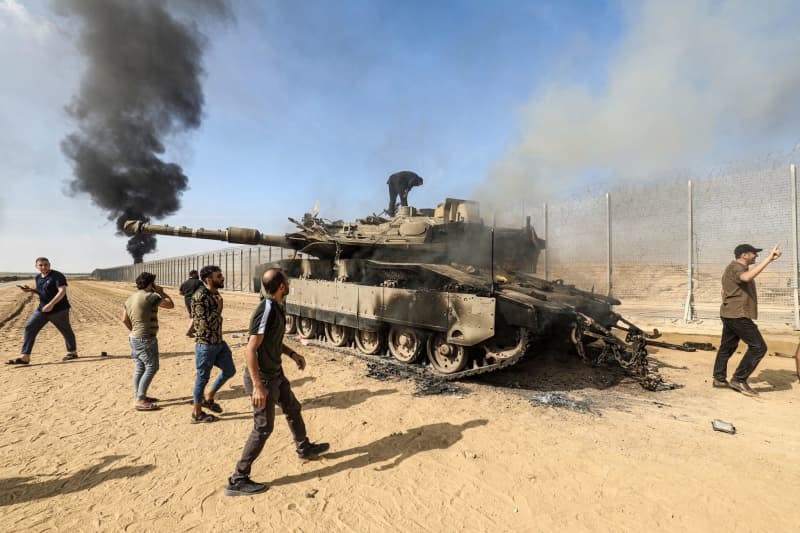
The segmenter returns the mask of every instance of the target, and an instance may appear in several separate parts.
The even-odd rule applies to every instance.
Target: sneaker
[[[234,482],[229,478],[227,487],[224,492],[226,496],[244,496],[258,494],[266,491],[269,489],[269,485],[255,482],[248,477]]]
[[[329,449],[330,447],[329,443],[312,443],[308,442],[307,445],[297,452],[300,459],[311,459],[316,458],[319,454],[323,453]]]
[[[726,380],[728,379],[722,379],[722,380],[714,378],[713,381],[713,387],[716,388],[730,388],[730,383]]]
[[[758,392],[752,389],[746,381],[730,380],[730,387],[735,390],[745,395],[750,397],[754,397],[758,396]]]

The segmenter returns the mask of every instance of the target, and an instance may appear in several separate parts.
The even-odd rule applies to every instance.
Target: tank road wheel
[[[481,345],[485,352],[485,360],[490,364],[521,355],[527,351],[531,341],[531,336],[529,330],[525,328],[517,328],[507,330],[484,342]]]
[[[463,346],[447,343],[446,333],[438,332],[428,338],[426,349],[429,361],[434,370],[438,373],[443,374],[451,374],[459,372],[465,369],[469,360],[467,349]]]
[[[391,354],[399,361],[405,363],[412,363],[417,361],[422,354],[425,346],[426,335],[420,330],[413,328],[401,326],[392,326],[389,331],[388,336],[388,347]]]
[[[299,317],[296,321],[297,332],[299,337],[303,339],[315,339],[318,335],[318,329],[317,322],[311,318],[305,317]]]
[[[381,353],[383,346],[383,335],[379,332],[373,332],[361,330],[356,330],[355,335],[355,343],[358,349],[363,353],[369,355],[375,355]]]
[[[297,331],[297,315],[286,315],[285,326],[285,334],[295,334]]]
[[[340,347],[348,346],[353,337],[353,332],[351,328],[337,324],[325,323],[324,327],[326,336],[329,342],[335,346]]]

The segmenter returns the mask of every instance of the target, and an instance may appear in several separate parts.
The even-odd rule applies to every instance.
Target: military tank
[[[352,222],[322,220],[317,213],[306,214],[299,220],[289,218],[298,230],[281,236],[265,234],[255,229],[234,227],[218,230],[151,224],[144,221],[127,221],[123,227],[128,234],[144,233],[224,241],[239,244],[276,246],[295,250],[294,257],[258,267],[252,289],[259,291],[261,273],[271,266],[281,267],[292,278],[292,291],[286,300],[287,331],[306,339],[322,339],[336,347],[353,347],[366,356],[389,355],[403,364],[426,363],[424,369],[443,379],[455,379],[508,367],[535,351],[539,343],[556,336],[570,341],[584,361],[596,363],[613,360],[639,377],[646,388],[656,388],[661,379],[647,371],[646,339],[642,331],[613,311],[617,299],[535,276],[539,255],[546,243],[537,235],[528,218],[523,228],[497,228],[483,223],[478,202],[449,198],[431,210],[402,206],[391,219],[374,214]],[[624,333],[624,339],[612,333],[613,328]]]

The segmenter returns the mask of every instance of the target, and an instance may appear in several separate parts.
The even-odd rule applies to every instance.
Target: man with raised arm
[[[757,319],[757,295],[755,279],[770,263],[778,259],[782,254],[777,244],[766,258],[753,268],[748,268],[754,264],[761,249],[748,244],[739,244],[734,251],[735,258],[726,268],[722,277],[722,301],[720,315],[723,326],[722,336],[713,371],[713,387],[729,387],[747,396],[758,396],[757,392],[750,387],[747,380],[767,351],[767,346],[754,320]],[[745,342],[748,347],[729,383],[727,379],[727,363],[737,347],[740,340]]]
[[[148,389],[155,375],[159,369],[159,354],[157,336],[159,327],[157,315],[159,308],[172,309],[174,304],[170,296],[166,294],[162,288],[155,284],[156,275],[148,272],[142,272],[135,280],[137,291],[130,296],[123,305],[122,322],[130,332],[129,341],[131,348],[131,355],[135,365],[133,380],[135,400],[134,408],[139,411],[147,411],[158,410],[157,399],[147,396]]]

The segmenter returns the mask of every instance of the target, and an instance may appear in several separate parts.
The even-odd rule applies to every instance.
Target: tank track
[[[603,347],[594,357],[590,357],[582,342],[575,342],[575,337],[580,338],[580,334],[586,331],[588,323],[582,324],[576,322],[573,339],[576,349],[582,360],[588,364],[598,365],[605,361],[613,360],[645,389],[650,391],[671,390],[678,386],[665,382],[660,374],[649,366],[643,337],[632,335],[627,340],[631,345],[624,348],[621,342],[605,330],[606,337],[596,336],[604,341]],[[297,337],[293,338],[287,336],[286,340],[302,345],[308,345],[334,352],[352,356],[364,361],[394,367],[403,372],[416,374],[423,378],[447,382],[484,374],[511,367],[520,361],[526,354],[530,353],[536,340],[531,334],[525,338],[525,348],[516,354],[493,363],[450,374],[442,374],[432,370],[430,365],[404,363],[396,360],[387,349],[383,355],[372,355],[364,354],[352,345],[348,347],[337,347],[324,340],[324,334],[314,339],[307,339],[302,342]]]
[[[349,355],[365,361],[378,363],[395,367],[406,372],[412,372],[424,377],[444,381],[453,381],[468,377],[484,374],[513,366],[523,358],[531,349],[533,341],[529,336],[524,349],[520,353],[497,362],[449,374],[443,374],[432,371],[430,365],[411,364],[398,361],[387,352],[383,355],[371,355],[365,354],[353,347],[336,347],[320,338],[316,339],[306,339],[308,345],[339,353]],[[294,338],[287,338],[290,342],[294,342],[301,345],[305,344]]]

